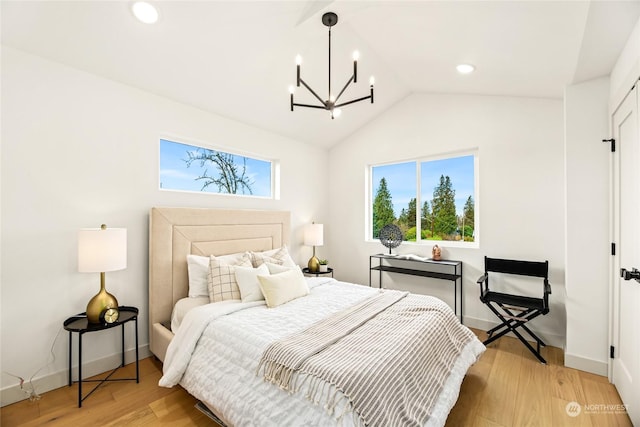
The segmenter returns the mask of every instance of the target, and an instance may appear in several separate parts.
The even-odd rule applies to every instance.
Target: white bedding
[[[339,282],[333,279],[308,278],[311,294],[275,308],[267,308],[264,301],[248,303],[232,302],[210,304],[192,309],[185,317],[179,330],[169,346],[164,365],[164,374],[160,381],[161,386],[170,387],[179,383],[190,393],[213,409],[233,426],[310,426],[354,425],[354,416],[335,417],[331,415],[322,407],[311,404],[302,393],[290,394],[263,380],[256,372],[260,356],[270,343],[299,331],[328,316],[363,300],[379,290],[367,287]],[[438,399],[438,404],[427,425],[444,425],[447,416],[457,398],[461,382],[469,366],[475,362],[485,348],[477,339],[467,345],[462,356],[456,363]]]

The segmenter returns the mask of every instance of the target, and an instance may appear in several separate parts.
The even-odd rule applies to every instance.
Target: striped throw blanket
[[[435,298],[389,290],[384,290],[359,304],[322,321],[301,332],[271,344],[263,354],[258,367],[265,379],[292,393],[305,388],[309,400],[324,406],[333,414],[341,399],[348,399],[346,407],[353,412],[358,423],[367,426],[421,426],[425,424],[442,386],[465,345],[475,337],[471,331],[461,325],[450,308],[443,302]],[[334,414],[339,418],[346,414]]]

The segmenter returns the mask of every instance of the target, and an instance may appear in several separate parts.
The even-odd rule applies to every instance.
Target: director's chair
[[[480,286],[480,300],[503,322],[487,332],[489,338],[483,342],[485,346],[496,340],[509,332],[513,333],[536,357],[541,363],[546,364],[546,360],[540,355],[540,347],[547,345],[527,327],[526,323],[540,315],[546,315],[549,311],[548,296],[551,292],[551,287],[548,280],[548,261],[540,262],[525,261],[491,258],[485,256],[485,273],[476,281]],[[489,277],[491,272],[543,278],[543,298],[537,298],[491,291],[489,287]],[[537,345],[535,350],[531,345],[519,332],[519,328],[525,331],[535,340]]]

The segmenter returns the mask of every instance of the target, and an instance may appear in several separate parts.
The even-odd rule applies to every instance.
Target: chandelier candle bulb
[[[292,85],[289,89],[290,95],[290,107],[291,111],[294,111],[294,91]]]
[[[370,96],[371,102],[373,105],[374,101],[374,86],[375,80],[373,76],[371,76],[370,79]]]
[[[353,82],[356,83],[357,83],[357,62],[359,58],[359,53],[358,51],[354,51],[353,56],[353,62],[354,60],[353,67],[354,70],[353,75]]]

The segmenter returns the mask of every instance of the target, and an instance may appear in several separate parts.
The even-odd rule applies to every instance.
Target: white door
[[[612,379],[624,403],[634,425],[640,426],[640,273],[636,273],[633,269],[640,269],[640,134],[638,112],[638,84],[613,114],[613,130],[616,147],[613,170],[614,192],[614,236],[617,242],[618,256],[614,257],[613,304],[613,341],[615,348],[615,356],[613,360]]]

